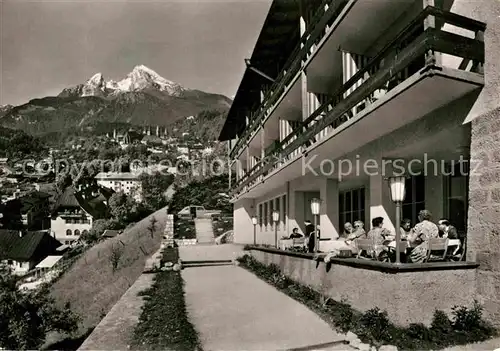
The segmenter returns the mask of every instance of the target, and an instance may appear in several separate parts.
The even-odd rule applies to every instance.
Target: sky
[[[18,105],[34,98],[57,95],[62,89],[83,83],[96,73],[101,72],[105,79],[121,80],[136,66],[142,64],[152,69],[165,78],[178,83],[187,88],[198,89],[231,97],[236,93],[245,68],[244,59],[250,57],[270,5],[271,0],[79,0],[0,0],[0,105],[10,104]]]

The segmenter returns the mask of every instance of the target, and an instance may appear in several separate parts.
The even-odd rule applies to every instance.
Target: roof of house
[[[36,268],[52,268],[58,261],[62,259],[63,256],[50,255],[43,259],[37,266],[36,264]]]
[[[77,207],[82,209],[96,219],[105,217],[109,211],[105,202],[109,197],[106,198],[106,194],[108,194],[108,191],[104,190],[96,196],[85,195],[85,191],[78,192],[71,186],[66,188],[62,195],[58,199],[54,208],[55,211],[62,207]]]
[[[102,237],[106,237],[111,238],[119,235],[120,233],[120,231],[118,230],[105,230],[102,235]]]
[[[155,135],[145,135],[144,137],[143,135],[142,141],[149,142],[157,143],[161,143],[162,141],[163,140],[159,137]]]
[[[38,256],[48,255],[54,252],[62,244],[45,231],[24,232],[9,230],[0,230],[0,255],[5,257],[7,259],[11,259],[19,261],[30,261]]]
[[[273,0],[250,58],[250,65],[271,77],[277,77],[287,61],[299,43],[300,30],[297,24],[300,18],[301,6],[300,1],[292,0]],[[247,66],[236,94],[219,137],[220,142],[233,139],[239,134],[240,137],[245,127],[245,120],[248,115],[248,111],[253,109],[256,103],[260,102],[261,87],[263,83],[268,84],[270,82],[253,71]],[[313,9],[318,7],[322,0],[307,0],[306,5]]]
[[[100,172],[94,177],[98,180],[139,180],[138,178],[138,174],[131,172]]]

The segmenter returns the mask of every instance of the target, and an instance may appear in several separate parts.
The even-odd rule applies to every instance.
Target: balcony
[[[274,83],[270,88],[264,98],[264,102],[249,116],[249,122],[242,137],[238,139],[235,145],[230,152],[230,159],[235,159],[242,151],[247,142],[254,138],[259,128],[264,121],[270,114],[281,98],[288,90],[291,84],[293,83],[303,67],[303,63],[310,55],[315,46],[325,35],[325,27],[335,19],[346,5],[348,0],[335,1],[333,5],[331,0],[324,0],[318,9],[310,23],[308,28],[302,36],[298,44],[281,71]]]
[[[482,67],[484,60],[484,43],[481,38],[486,24],[430,6],[422,11],[389,43],[376,54],[326,101],[303,122],[300,128],[291,133],[272,150],[266,153],[265,158],[239,179],[232,193],[237,194],[264,180],[266,176],[301,157],[304,152],[320,146],[328,139],[336,140],[333,157],[339,157],[362,145],[355,145],[352,141],[367,143],[419,118],[483,86],[484,82]],[[476,34],[474,38],[456,34],[431,26],[424,30],[424,24],[429,23],[429,19],[451,26],[470,31]]]

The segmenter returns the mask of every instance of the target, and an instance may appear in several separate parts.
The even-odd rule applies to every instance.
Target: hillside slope
[[[167,215],[166,210],[162,209],[145,218],[119,236],[105,241],[94,246],[81,257],[51,288],[51,294],[61,306],[69,302],[71,309],[82,318],[80,329],[82,333],[97,325],[102,318],[112,307],[141,274],[145,265],[146,259],[159,249],[166,222]],[[113,273],[110,256],[113,245],[124,248],[117,270]],[[156,230],[153,239],[147,229],[151,216],[157,218]]]

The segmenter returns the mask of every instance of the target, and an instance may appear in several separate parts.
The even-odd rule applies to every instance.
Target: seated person
[[[437,226],[431,221],[432,215],[428,210],[421,210],[418,216],[419,222],[413,229],[408,238],[409,241],[413,249],[410,254],[410,261],[414,263],[420,263],[425,261],[427,255],[428,241],[433,238],[439,238],[439,230]]]
[[[406,241],[411,232],[411,220],[406,218],[402,220],[400,229],[401,235],[401,239]]]
[[[374,243],[375,252],[377,257],[378,257],[380,253],[386,250],[384,243],[386,241],[393,237],[392,233],[387,229],[383,227],[383,217],[377,217],[372,220],[372,228],[366,235],[368,239],[372,239]]]
[[[454,239],[458,239],[459,238],[458,233],[455,227],[451,225],[449,221],[446,219],[442,219],[438,221],[439,235],[442,238]]]
[[[344,230],[341,234],[339,238],[348,238],[348,237],[353,231],[353,227],[351,223],[350,222],[346,222],[344,225]]]
[[[298,232],[298,228],[293,228],[292,232],[289,237],[289,239],[294,239],[301,238],[304,236]]]
[[[366,233],[364,229],[364,224],[362,221],[358,220],[357,219],[354,223],[354,229],[353,233],[352,233],[355,238],[359,238],[363,236],[366,236]]]
[[[364,229],[364,224],[362,221],[358,220],[354,222],[354,230],[347,238],[346,243],[349,245],[353,244],[354,241],[359,238],[364,238],[366,237],[366,233]]]

